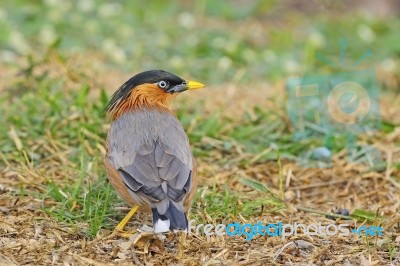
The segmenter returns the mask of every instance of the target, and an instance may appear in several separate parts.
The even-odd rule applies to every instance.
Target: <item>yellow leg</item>
[[[128,238],[137,230],[135,230],[131,232],[124,232],[124,230],[123,230],[125,226],[132,217],[135,214],[139,207],[138,205],[135,205],[120,223],[116,226],[115,231],[117,231],[119,235],[123,236],[124,237],[128,237]]]

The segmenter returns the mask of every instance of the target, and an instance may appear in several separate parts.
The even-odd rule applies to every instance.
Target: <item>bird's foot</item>
[[[128,238],[128,239],[136,233],[137,231],[136,229],[128,231],[121,231],[116,229],[114,232],[116,236],[122,237],[124,238]]]
[[[139,206],[135,205],[136,206],[133,206],[129,213],[126,216],[116,227],[113,234],[114,234],[118,236],[128,238],[132,236],[137,231],[136,229],[129,231],[125,231],[124,228],[125,226],[132,217],[136,212],[138,210]]]

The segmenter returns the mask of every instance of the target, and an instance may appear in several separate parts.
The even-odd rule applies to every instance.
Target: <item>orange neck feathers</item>
[[[157,109],[162,112],[171,112],[170,108],[172,100],[175,96],[174,94],[168,93],[161,89],[155,84],[143,84],[134,88],[126,99],[121,99],[115,102],[108,112],[108,116],[113,120],[117,119],[126,112],[138,110],[143,109]]]

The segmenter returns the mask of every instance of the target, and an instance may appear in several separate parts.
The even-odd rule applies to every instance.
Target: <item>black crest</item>
[[[177,76],[169,72],[162,70],[150,70],[139,73],[132,77],[123,84],[118,89],[112,96],[105,110],[107,112],[109,112],[119,100],[123,100],[127,98],[135,87],[142,84],[149,83],[156,83],[160,81],[165,81],[172,85],[183,84],[184,80]]]

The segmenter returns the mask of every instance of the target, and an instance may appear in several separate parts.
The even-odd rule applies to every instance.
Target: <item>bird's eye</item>
[[[163,89],[164,89],[168,87],[168,82],[164,81],[159,81],[158,84],[159,87]]]

